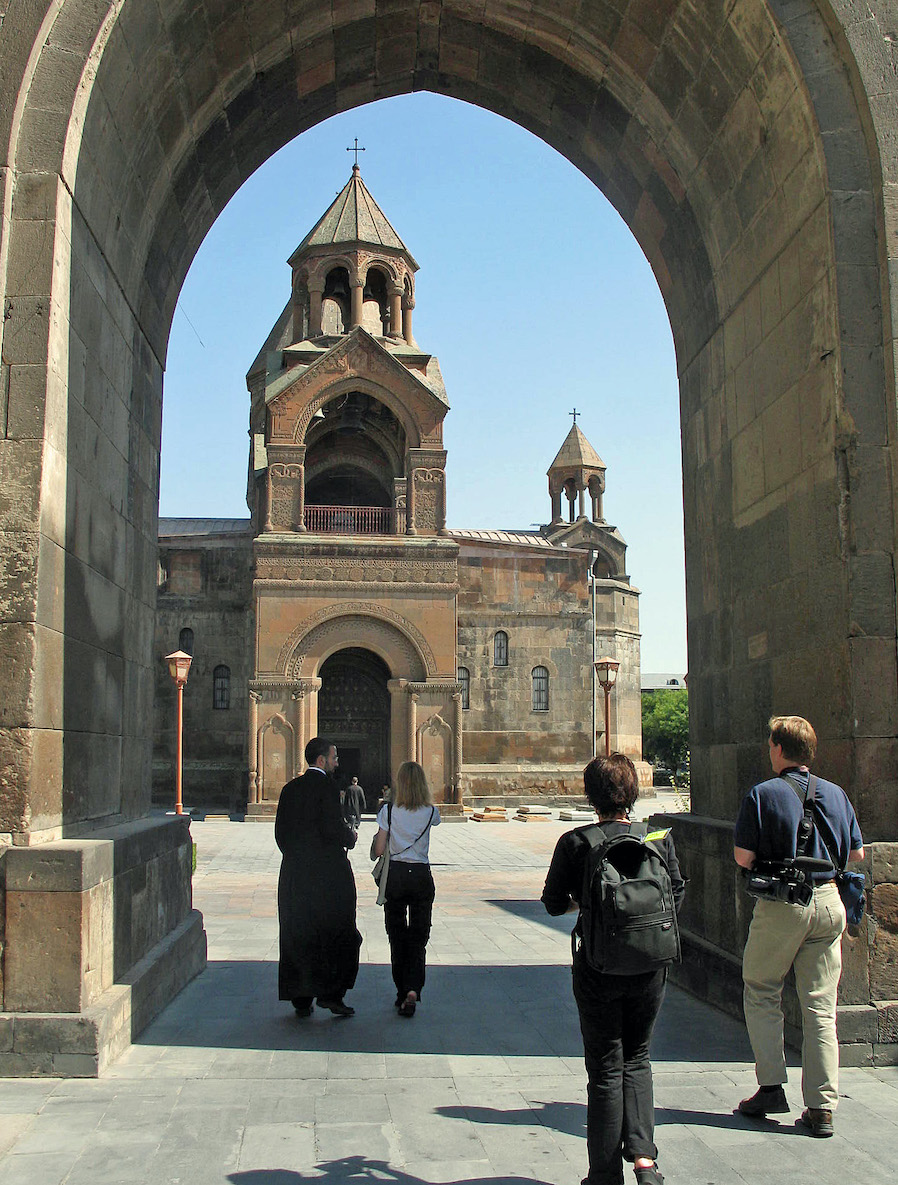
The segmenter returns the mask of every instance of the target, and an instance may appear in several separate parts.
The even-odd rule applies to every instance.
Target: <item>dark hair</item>
[[[817,739],[813,728],[807,720],[798,716],[774,716],[769,719],[769,731],[771,743],[781,746],[783,755],[790,760],[805,763],[812,761],[816,755]]]
[[[315,764],[318,758],[324,756],[326,757],[333,746],[333,742],[324,738],[319,737],[315,737],[308,742],[304,750],[304,754],[307,765],[311,766]]]
[[[607,757],[597,757],[584,768],[584,787],[587,798],[600,816],[606,816],[631,809],[638,795],[638,779],[635,767],[630,758],[620,753],[614,753]]]

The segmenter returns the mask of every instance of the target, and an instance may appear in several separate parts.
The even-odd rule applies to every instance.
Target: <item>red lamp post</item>
[[[178,650],[164,657],[168,664],[169,672],[176,685],[177,691],[177,724],[176,755],[176,815],[183,815],[182,792],[182,758],[183,736],[183,692],[188,676],[193,657],[184,651]]]
[[[620,664],[618,661],[606,657],[596,661],[594,665],[598,679],[604,693],[604,718],[605,740],[605,756],[610,756],[611,749],[610,744],[610,696],[611,690],[615,683]]]

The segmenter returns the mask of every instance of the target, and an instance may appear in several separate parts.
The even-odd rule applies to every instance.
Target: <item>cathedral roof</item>
[[[325,247],[362,242],[404,252],[414,264],[407,248],[372,196],[362,180],[358,166],[354,164],[351,177],[322,217],[291,256],[290,263],[302,252],[313,247]]]
[[[548,472],[559,469],[572,470],[584,468],[589,469],[606,469],[605,465],[585,436],[575,423],[572,427]]]

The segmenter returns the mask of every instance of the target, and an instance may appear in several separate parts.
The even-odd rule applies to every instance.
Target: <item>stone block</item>
[[[5,1009],[12,1012],[79,1012],[83,1001],[82,935],[84,895],[80,893],[46,892],[24,892],[8,889],[6,896]]]
[[[30,1016],[20,1014],[13,1019],[14,1035],[13,1051],[24,1056],[47,1053],[96,1056],[98,1039],[97,1027],[85,1016],[34,1015]]]
[[[840,1003],[837,1010],[837,1031],[840,1044],[865,1042],[871,1044],[878,1039],[878,1010],[870,1005],[844,1005]]]
[[[898,843],[892,842],[873,842],[864,844],[870,864],[872,881],[874,886],[883,884],[898,885]]]
[[[23,848],[13,848],[6,853],[6,884],[8,890],[24,893],[49,893],[78,894],[111,879],[114,873],[113,846],[110,842],[99,840],[62,840],[55,843]]]
[[[893,1044],[891,1043],[884,1044],[878,1043],[874,1043],[872,1050],[872,1064],[875,1066],[894,1066],[898,1065],[898,1043]]]
[[[875,1044],[864,1042],[840,1044],[839,1051],[839,1061],[841,1066],[847,1068],[859,1068],[868,1067],[876,1064],[875,1051]]]
[[[898,731],[898,701],[895,690],[898,678],[894,638],[854,637],[849,640],[851,679],[856,733],[861,736],[894,737]]]
[[[54,1053],[52,1059],[52,1071],[54,1075],[66,1078],[95,1078],[99,1076],[100,1068],[100,1056],[80,1053]]]

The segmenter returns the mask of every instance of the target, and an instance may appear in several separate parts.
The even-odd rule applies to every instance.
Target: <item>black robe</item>
[[[325,999],[339,999],[354,985],[358,971],[361,937],[356,928],[356,887],[346,851],[355,845],[355,834],[342,818],[338,788],[324,772],[310,770],[285,785],[281,793],[275,823],[275,840],[283,855],[278,887],[279,934],[280,938],[279,996],[281,1000],[319,996]]]

